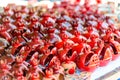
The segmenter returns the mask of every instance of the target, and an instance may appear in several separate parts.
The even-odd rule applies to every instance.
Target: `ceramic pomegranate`
[[[13,73],[14,73],[19,70],[20,70],[22,74],[24,71],[28,71],[28,68],[24,61],[24,60],[23,56],[19,55],[21,56],[16,56],[15,61],[13,63],[15,64],[12,64],[12,70],[11,68],[12,72]]]
[[[115,41],[113,36],[110,36],[109,39],[110,45],[112,48],[114,53],[112,57],[113,61],[114,60],[118,57],[119,57],[120,46],[119,42]]]
[[[11,53],[12,55],[16,55],[24,45],[25,44],[21,42],[17,39],[14,39],[12,43]],[[20,40],[21,40],[21,39],[20,38]],[[22,40],[23,40],[23,39],[22,38]]]
[[[29,73],[27,74],[29,77],[29,79],[34,80],[40,80],[41,78],[40,74],[44,75],[43,71],[42,70],[38,65],[39,65],[38,62],[39,64],[39,60],[35,58],[31,58],[33,59],[30,59],[30,63],[31,65],[29,68]]]
[[[79,40],[80,42],[74,45],[72,49],[72,50],[77,52],[77,54],[81,54],[81,52],[82,52],[84,48],[86,43],[84,39],[81,39]]]
[[[4,49],[8,47],[10,44],[6,39],[2,38],[0,38],[0,56],[4,55],[4,51],[6,51]]]
[[[5,38],[7,41],[10,41],[12,37],[11,36],[7,31],[7,27],[2,25],[0,25],[0,33],[1,37]]]
[[[41,80],[39,74],[40,73],[33,73],[30,79],[31,80]]]
[[[17,80],[28,80],[23,76],[23,72],[20,70],[16,71],[15,72],[15,76]]]
[[[59,50],[58,54],[59,58],[61,61],[61,62],[66,61],[75,61],[75,60],[77,56],[77,52],[72,50],[72,43],[68,42],[66,42],[63,46],[63,50]]]
[[[12,79],[12,75],[13,76],[10,72],[11,67],[8,65],[6,60],[0,60],[0,70],[1,68],[0,75],[0,79],[8,79],[8,80]]]
[[[112,55],[114,54],[112,49],[110,45],[108,45],[104,44],[107,46],[104,47],[99,55],[100,61],[100,66],[104,66],[108,64],[112,59]]]
[[[89,72],[93,71],[98,67],[99,67],[100,62],[99,59],[98,55],[93,53],[94,52],[89,51],[89,48],[84,48],[84,50],[83,54],[81,54],[78,58],[76,63],[79,69],[87,71],[91,71]]]

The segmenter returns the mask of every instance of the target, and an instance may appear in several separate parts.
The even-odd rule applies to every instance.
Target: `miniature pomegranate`
[[[15,71],[15,76],[17,80],[28,80],[23,76],[23,72],[20,70],[16,71],[18,70]]]
[[[118,57],[119,57],[120,47],[120,43],[116,41],[115,41],[113,36],[110,36],[109,39],[110,45],[112,48],[114,53],[112,57],[113,61],[114,60]]]
[[[39,74],[40,73],[33,73],[30,79],[31,80],[41,80]]]
[[[22,47],[23,45],[18,41],[20,40],[14,40],[12,44],[11,54],[14,55],[16,55]]]
[[[20,70],[20,76],[24,71],[28,71],[27,65],[26,65],[24,61],[23,56],[17,56],[15,59],[14,64],[12,64],[12,70],[11,68],[12,72],[12,73],[16,73],[15,72]],[[25,74],[26,74],[26,73],[25,72]]]
[[[8,41],[10,41],[12,37],[11,36],[7,31],[7,27],[2,25],[0,25],[0,36],[4,38]]]
[[[85,45],[86,44],[84,39],[80,39],[79,41],[79,45],[77,42],[73,47],[72,50],[77,52],[77,54],[81,54],[82,50],[84,49]]]
[[[53,79],[54,80],[55,78],[53,75],[53,69],[51,68],[47,68],[45,71],[45,77],[43,77],[43,80],[52,80]]]
[[[112,55],[114,54],[112,49],[110,45],[106,45],[102,50],[100,54],[99,53],[100,62],[100,66],[104,66],[108,64],[112,59]]]
[[[1,69],[0,74],[0,79],[4,79],[5,78],[9,80],[10,80],[12,76],[13,76],[10,72],[11,67],[8,65],[6,60],[0,60],[0,71]]]
[[[88,47],[85,47],[84,50],[83,54],[80,55],[77,60],[77,63],[76,63],[79,69],[89,71],[94,71],[98,66],[99,68],[99,64],[100,64],[98,55],[93,53],[93,51],[92,53]]]
[[[59,51],[58,56],[59,54],[59,60],[60,58],[61,62],[66,61],[75,61],[75,60],[77,56],[77,52],[76,51],[72,51],[72,49],[73,43],[71,42],[66,42],[63,46],[63,50]]]
[[[2,38],[0,38],[0,56],[4,55],[6,53],[4,53],[6,46],[7,48],[9,44],[10,45],[8,41],[6,39]]]
[[[40,73],[43,75],[44,74],[41,68],[39,68],[38,63],[39,62],[38,59],[34,58],[31,58],[30,62],[31,66],[30,66],[28,75],[30,80],[40,80],[41,76],[40,78]]]

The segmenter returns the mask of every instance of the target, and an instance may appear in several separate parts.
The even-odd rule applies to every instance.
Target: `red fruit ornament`
[[[79,69],[92,72],[98,67],[99,67],[100,62],[99,59],[98,55],[93,53],[93,52],[90,51],[89,47],[85,47],[83,53],[84,54],[79,55],[79,56],[76,63]]]
[[[69,61],[75,61],[75,60],[77,56],[77,52],[76,51],[72,51],[72,47],[74,43],[73,44],[69,42],[66,42],[63,46],[63,50],[59,51],[58,56],[59,54],[59,60],[60,58],[61,62],[66,61],[64,62]]]
[[[3,22],[4,24],[2,25],[6,26],[7,30],[13,29],[12,28],[10,25],[10,18],[9,17],[5,17],[3,18]]]
[[[59,17],[56,21],[56,23],[60,24],[66,21],[65,20],[62,16],[60,19]]]
[[[17,21],[17,29],[21,31],[23,31],[25,27],[25,25],[23,21],[19,21],[18,23]]]
[[[102,1],[103,0],[96,0],[97,4],[100,4]]]
[[[29,74],[28,75],[30,76],[29,79],[34,80],[40,80],[40,73],[43,75],[44,74],[42,70],[38,65],[39,65],[38,62],[39,64],[39,60],[35,58],[31,58],[30,61],[30,62]]]
[[[77,43],[81,44],[82,42],[81,43],[82,39],[84,41],[88,40],[83,36],[81,34],[79,30],[78,32],[78,23],[75,21],[74,20],[72,24],[73,28],[71,32],[73,35],[74,36],[70,39],[73,41],[76,43]]]
[[[104,41],[100,40],[97,41],[97,47],[96,45],[93,49],[93,52],[95,48],[95,53],[98,54],[100,61],[100,66],[106,66],[112,59],[112,55],[114,54],[112,48],[109,44],[104,43]],[[104,46],[105,45],[107,46]]]
[[[51,77],[53,74],[53,69],[51,68],[47,68],[45,71],[46,78],[47,77]]]
[[[4,11],[3,15],[6,16],[12,16],[14,14],[10,11],[10,7],[9,6],[5,6],[7,7],[4,7]]]
[[[64,72],[63,66],[62,68],[61,65],[59,58],[56,56],[54,56],[50,62],[48,67],[53,69],[54,73],[57,74],[63,74]]]
[[[110,45],[104,44],[107,46],[104,46],[104,47],[99,55],[100,61],[100,66],[106,66],[112,59],[112,55],[114,54],[112,49]]]
[[[112,48],[114,53],[112,57],[112,61],[113,60],[117,59],[120,55],[119,52],[120,54],[120,43],[116,41],[115,41],[113,36],[110,36],[109,39],[109,43]]]
[[[60,41],[60,40],[59,36],[55,34],[55,28],[49,28],[47,32],[48,32],[47,38],[46,39],[50,41],[48,42],[52,45],[55,44],[55,43]]]
[[[1,69],[0,74],[0,79],[4,78],[5,77],[9,77],[9,78],[8,80],[10,79],[10,76],[12,76],[12,74],[10,72],[11,67],[9,66],[8,65],[6,60],[0,60],[0,71]]]
[[[102,37],[104,41],[105,42],[109,42],[108,39],[109,41],[109,37],[113,35],[112,29],[108,29],[106,32],[106,34]]]
[[[29,11],[29,17],[34,15],[35,13],[35,9],[34,8],[30,8]]]
[[[20,70],[16,71],[18,70],[15,71],[15,76],[17,80],[28,80],[23,76],[23,72]]]
[[[16,55],[20,50],[23,46],[23,44],[19,42],[19,40],[18,39],[14,39],[12,43],[11,53],[12,55]]]
[[[16,13],[15,16],[16,21],[20,21],[22,18],[22,14],[20,13]]]
[[[64,32],[66,31],[66,27],[61,26],[63,27],[60,28],[60,32],[59,35],[61,39],[62,40],[58,42],[54,45],[59,49],[62,48],[64,44],[68,39],[68,35]]]
[[[10,7],[6,6],[5,8],[4,6],[4,12],[6,12],[10,10]]]
[[[15,75],[15,78],[20,77],[24,76],[23,75],[23,72],[26,71],[28,71],[28,68],[26,64],[25,65],[25,61],[24,61],[22,56],[16,56],[14,63],[13,65],[12,63],[12,70],[11,68],[12,73],[17,73],[13,75]],[[17,72],[18,70],[19,72],[20,73]],[[26,73],[25,72],[25,74],[26,74]]]
[[[4,38],[8,41],[10,41],[12,37],[11,36],[7,31],[7,27],[2,25],[0,25],[0,36]]]
[[[81,52],[82,52],[84,48],[86,43],[84,39],[82,38],[76,41],[77,42],[79,43],[77,43],[73,46],[72,50],[77,52],[77,54],[81,54]],[[80,42],[78,42],[78,41],[79,41]]]
[[[96,32],[95,32],[93,27],[87,27],[87,32],[82,35],[85,36],[88,40],[89,38],[92,34],[93,34],[97,36],[98,36],[100,35]]]
[[[33,73],[31,76],[30,80],[41,80],[40,77],[39,73]]]
[[[93,34],[90,36],[90,42],[87,43],[91,46],[92,49],[94,46],[95,46],[98,40],[98,36],[97,36]]]
[[[46,22],[46,20],[47,22],[50,17],[51,17],[50,14],[46,13],[42,15],[42,20],[40,20],[40,23],[45,26]]]

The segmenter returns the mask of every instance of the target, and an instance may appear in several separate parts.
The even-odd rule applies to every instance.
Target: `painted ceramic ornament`
[[[98,55],[93,53],[94,52],[91,52],[89,48],[85,47],[84,50],[83,54],[79,56],[76,63],[79,69],[87,71],[91,71],[89,72],[93,71],[98,67],[99,67],[100,62],[99,59]]]

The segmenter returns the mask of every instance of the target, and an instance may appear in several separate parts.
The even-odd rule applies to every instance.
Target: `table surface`
[[[91,76],[91,80],[118,80],[116,79],[120,78],[120,57],[114,61],[111,61],[108,65],[104,67],[100,67],[93,72]],[[113,78],[114,77],[114,79],[110,79]]]

